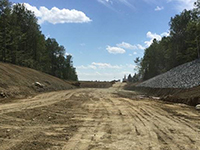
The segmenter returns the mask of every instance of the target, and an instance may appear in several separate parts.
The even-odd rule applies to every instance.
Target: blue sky
[[[66,54],[71,54],[80,80],[105,80],[107,81],[115,79],[121,79],[124,75],[133,74],[135,73],[135,68],[134,59],[137,57],[143,57],[144,51],[151,43],[154,38],[160,40],[162,36],[167,36],[169,31],[169,24],[170,18],[179,13],[184,9],[192,9],[195,0],[9,0],[14,3],[24,3],[27,9],[34,11],[38,19],[38,23],[40,24],[42,33],[47,37],[55,38],[59,44],[64,46],[66,49]]]

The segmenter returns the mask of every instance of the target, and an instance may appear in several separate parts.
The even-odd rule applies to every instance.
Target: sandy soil
[[[0,150],[200,150],[200,113],[192,107],[181,104],[176,104],[168,103],[157,100],[153,100],[142,97],[133,92],[132,95],[134,95],[131,99],[122,97],[118,95],[121,86],[124,86],[120,83],[116,83],[112,88],[106,89],[82,89],[54,92],[41,94],[35,97],[27,99],[17,100],[4,104],[0,104]]]

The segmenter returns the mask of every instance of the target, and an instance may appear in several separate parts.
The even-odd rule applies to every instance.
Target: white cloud
[[[65,56],[71,55],[67,52],[65,52]]]
[[[89,70],[92,69],[94,70],[99,69],[97,70],[105,69],[109,69],[120,70],[120,69],[122,70],[127,68],[134,69],[135,67],[136,66],[131,64],[121,65],[111,65],[110,63],[92,62],[91,64],[86,66],[82,65],[80,66],[76,66],[77,69]]]
[[[126,64],[126,68],[127,67],[131,69],[135,69],[136,66],[132,64]]]
[[[170,33],[168,32],[164,32],[160,35],[163,37],[165,36],[166,37],[170,35]]]
[[[120,53],[124,53],[126,52],[125,49],[134,50],[143,50],[148,47],[152,44],[154,39],[157,39],[155,40],[159,41],[163,38],[162,37],[166,36],[166,37],[170,35],[169,32],[164,32],[159,35],[160,34],[153,33],[149,31],[146,35],[150,40],[144,42],[145,44],[145,46],[140,45],[142,44],[137,44],[133,45],[129,43],[125,42],[123,42],[115,45],[118,47],[111,47],[109,46],[106,48],[109,53],[117,54]],[[136,55],[137,55],[137,52],[132,53],[134,54],[129,54],[129,56]]]
[[[132,50],[137,49],[137,46],[129,44],[130,43],[123,42],[119,44],[116,45],[119,47],[127,49],[131,49]]]
[[[117,47],[106,46],[108,47],[106,49],[109,53],[114,54],[122,54],[126,52],[123,48]]]
[[[149,41],[145,41],[146,47],[148,47],[152,44],[154,39],[157,39],[155,40],[160,41],[161,40],[163,36],[169,36],[169,33],[167,32],[165,32],[159,35],[155,33],[153,33],[149,31],[149,33],[148,31],[146,35],[148,39],[149,38],[151,39]]]
[[[90,81],[97,81],[95,80],[102,81],[110,81],[116,79],[116,80],[121,79],[125,76],[123,75],[134,74],[134,72],[132,71],[121,71],[113,73],[109,72],[101,72],[97,71],[95,72],[89,73],[78,71],[77,71],[79,79],[79,80]]]
[[[78,69],[94,69],[92,70],[101,69],[120,69],[124,66],[118,65],[112,65],[108,63],[101,63],[93,62],[89,65],[85,66],[83,65],[75,67]]]
[[[116,45],[118,46],[118,47],[126,49],[135,50],[139,49],[143,50],[146,48],[144,47],[143,46],[139,44],[135,45],[131,45],[130,43],[123,42]]]
[[[88,17],[81,11],[80,11],[73,9],[72,10],[66,9],[58,9],[57,7],[53,7],[53,8],[49,10],[49,9],[43,6],[38,9],[34,6],[29,5],[31,4],[25,3],[24,4],[24,5],[28,10],[33,11],[38,19],[38,23],[41,24],[45,22],[48,22],[53,24],[64,23],[86,23],[92,21],[89,17]]]
[[[116,65],[112,65],[108,63],[96,62],[94,62],[89,65],[85,66],[77,66],[77,73],[79,77],[80,80],[97,80],[108,81],[116,79],[122,79],[125,74],[127,75],[130,74],[134,74],[134,70],[136,66],[132,64]],[[92,68],[88,66],[95,66],[96,68],[97,69],[92,69]]]
[[[155,11],[160,11],[164,9],[164,7],[160,7],[158,5],[155,9]]]
[[[110,63],[99,63],[93,62],[92,65],[96,66],[101,69],[107,69],[105,68],[114,69],[118,69],[122,68],[122,66],[114,65],[108,64]]]
[[[38,17],[42,17],[42,12],[41,14],[40,10],[38,10],[35,6],[31,6],[31,5],[27,3],[23,3],[26,8],[31,11],[34,12],[35,16]]]
[[[145,41],[146,47],[148,47],[152,44],[154,39],[158,40],[159,41],[160,41],[162,37],[159,35],[155,33],[151,33],[149,30],[149,33],[148,31],[146,35],[148,36],[146,37],[151,39],[149,41]]]
[[[145,47],[139,44],[137,44],[138,49],[144,50],[145,48]]]
[[[80,66],[75,67],[78,69],[92,69],[96,70],[97,68],[97,67],[93,65],[89,65],[87,66],[82,65]]]
[[[84,81],[97,81],[95,80],[100,81],[110,81],[116,79],[122,79],[124,75],[124,72],[114,73],[116,74],[110,73],[95,72],[89,73],[81,72],[77,72],[78,74],[79,80]],[[129,73],[131,73],[130,71]]]
[[[67,52],[65,52],[65,56],[71,55],[72,57],[73,55]]]
[[[151,33],[150,31],[148,32],[147,33],[147,38],[155,39],[160,40],[161,40],[162,37],[159,35],[155,33]]]

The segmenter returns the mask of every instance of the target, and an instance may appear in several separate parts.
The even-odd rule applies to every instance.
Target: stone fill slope
[[[141,87],[156,88],[181,88],[185,89],[195,87],[200,85],[200,59],[199,59],[191,62],[189,62],[179,66],[172,69],[167,72],[157,76],[141,83],[142,84],[137,85],[137,87]]]

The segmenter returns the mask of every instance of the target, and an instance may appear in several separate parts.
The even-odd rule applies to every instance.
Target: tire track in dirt
[[[58,96],[55,92],[43,94],[37,96],[32,99],[24,99],[20,100],[15,103],[10,104],[1,104],[0,107],[0,114],[2,114],[10,112],[20,111],[24,109],[30,109],[44,106],[51,105],[58,102],[63,100],[68,99],[72,96],[73,96],[74,92],[62,91],[63,92],[60,92]]]
[[[60,143],[65,143],[66,139],[65,138],[68,134],[66,133],[64,134],[59,131],[55,131],[60,128],[68,130],[68,128],[73,129],[73,126],[66,125],[58,124],[56,121],[54,125],[50,121],[57,118],[52,118],[49,116],[58,116],[58,118],[63,118],[63,116],[67,114],[65,113],[55,111],[51,112],[52,108],[48,109],[49,106],[53,108],[57,106],[57,105],[61,105],[65,103],[65,101],[70,104],[70,100],[73,95],[77,95],[72,92],[68,93],[68,91],[62,91],[57,93],[56,97],[55,92],[51,93],[47,93],[46,96],[42,94],[42,95],[37,96],[45,99],[41,99],[35,98],[32,100],[25,102],[22,100],[18,102],[13,105],[6,104],[7,106],[4,110],[2,105],[1,108],[1,112],[0,116],[2,119],[0,123],[0,138],[1,144],[0,149],[8,149],[12,150],[25,149],[35,149],[34,147],[38,147],[36,149],[46,149],[49,147],[53,147],[53,145],[65,145]],[[34,119],[35,115],[34,112],[38,112],[39,110],[38,117],[36,113],[36,120]],[[44,108],[46,110],[45,114],[41,114]],[[54,140],[54,136],[58,136],[58,140]],[[52,124],[52,126],[50,125],[47,126],[48,123]],[[70,121],[67,116],[66,120]],[[21,101],[24,102],[20,106]],[[64,140],[59,140],[61,137]],[[36,102],[37,100],[43,102]],[[27,114],[26,112],[32,112]],[[59,99],[54,99],[57,97]],[[40,119],[40,114],[42,116]],[[78,93],[79,91],[75,91]],[[32,107],[26,107],[31,106]],[[18,127],[21,126],[21,128]],[[44,125],[45,122],[45,127]]]
[[[130,99],[117,96],[119,90],[121,85],[120,84],[108,89],[81,89],[70,91],[62,91],[42,94],[30,99],[19,100],[9,104],[4,104],[0,106],[0,149],[5,150],[28,150],[36,149],[45,150],[94,150],[131,150],[135,149],[146,150],[200,150],[200,130],[199,126],[200,122],[200,113],[187,106],[180,106],[176,104],[162,102],[148,99],[143,99],[133,98]]]
[[[167,149],[171,147],[175,149],[198,149],[197,147],[190,145],[192,146],[182,146],[179,144],[179,141],[175,140],[177,137],[183,141],[184,141],[187,143],[195,143],[192,137],[191,139],[186,133],[181,135],[180,134],[175,137],[174,139],[174,135],[170,134],[169,135],[170,127],[178,126],[177,125],[177,121],[175,122],[173,121],[174,117],[172,120],[164,116],[170,116],[168,115],[162,111],[161,110],[159,114],[157,114],[155,110],[147,108],[144,107],[148,105],[140,105],[144,108],[140,108],[134,106],[136,105],[132,105],[131,102],[127,102],[127,99],[124,99],[124,102],[134,107],[135,108],[130,108],[129,112],[131,112],[132,111],[133,117],[140,118],[139,121],[141,121],[143,125],[146,125],[143,128],[144,131],[145,129],[146,128],[152,126],[153,132],[155,132],[157,136],[157,139],[162,142],[161,150],[162,148]],[[141,134],[136,126],[136,132],[139,134],[137,135],[141,135]],[[168,122],[171,121],[170,123],[174,125],[174,126],[168,125]],[[189,132],[187,133],[191,133],[191,129],[189,127]],[[182,128],[184,131],[187,126],[186,127],[182,127]],[[178,121],[179,125],[183,123]],[[183,135],[186,135],[186,138],[181,138],[185,136]],[[154,114],[150,112],[154,112],[156,114]],[[195,134],[198,134],[193,132],[195,136]],[[169,146],[164,146],[167,145]]]

